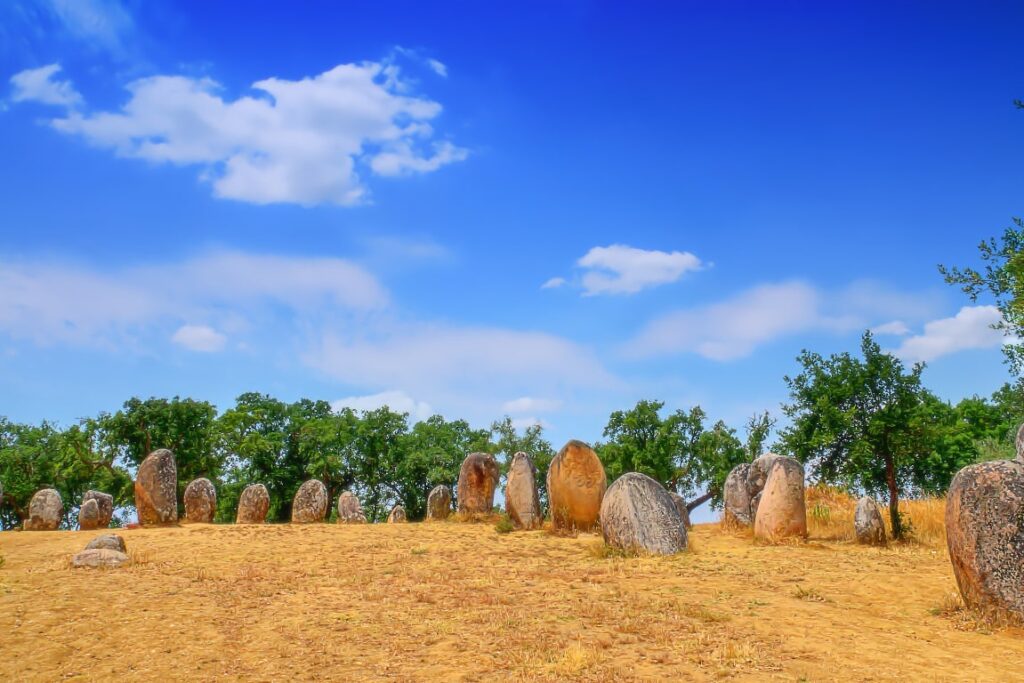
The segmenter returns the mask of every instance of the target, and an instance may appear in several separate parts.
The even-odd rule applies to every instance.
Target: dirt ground
[[[669,558],[607,557],[597,536],[557,537],[545,532],[500,534],[486,524],[196,526],[122,531],[135,562],[130,568],[114,570],[70,569],[67,559],[99,532],[0,532],[0,679],[13,681],[98,680],[419,680],[442,681],[541,680],[851,680],[1024,681],[1024,632],[1018,629],[991,631],[939,611],[956,588],[944,551],[919,547],[869,549],[842,542],[814,541],[802,545],[764,546],[710,524],[692,530],[692,551]]]

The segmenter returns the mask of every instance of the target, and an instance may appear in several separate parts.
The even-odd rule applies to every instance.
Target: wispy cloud
[[[502,410],[507,413],[512,414],[519,414],[535,412],[553,412],[562,408],[563,400],[525,396],[513,400],[507,401],[502,405]]]
[[[228,337],[206,325],[186,325],[180,326],[171,337],[172,342],[187,349],[198,352],[217,352],[223,350]]]
[[[422,421],[435,414],[431,404],[423,401],[418,401],[402,390],[389,390],[369,395],[353,396],[341,398],[331,402],[332,407],[336,412],[346,407],[358,411],[371,411],[385,406],[393,411],[408,413],[414,421]]]
[[[674,282],[680,279],[684,274],[700,269],[703,265],[700,259],[690,252],[646,250],[620,244],[593,247],[575,263],[582,271],[579,282],[585,296],[608,294],[634,294],[643,290]],[[542,285],[542,289],[558,288],[569,283],[564,277],[552,277]]]
[[[46,66],[22,71],[9,78],[12,86],[11,102],[24,102],[28,101],[51,105],[67,107],[76,107],[81,103],[82,98],[70,81],[56,78],[61,69],[60,64],[55,63]]]
[[[113,149],[120,156],[201,168],[200,177],[212,184],[215,196],[260,204],[278,203],[355,205],[367,199],[366,170],[383,177],[431,172],[467,157],[467,151],[435,136],[431,123],[443,111],[439,102],[413,94],[396,62],[383,61],[339,65],[321,74],[297,80],[267,78],[251,85],[256,94],[228,100],[221,93],[221,85],[210,79],[165,74],[137,80],[126,86],[131,96],[119,111],[85,113],[72,110],[50,122],[56,130],[83,138],[95,146]],[[67,106],[79,103],[69,84],[50,80],[52,73],[23,72],[16,77],[29,81],[23,98]]]

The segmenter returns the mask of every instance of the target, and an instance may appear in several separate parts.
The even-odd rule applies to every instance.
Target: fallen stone
[[[149,454],[139,466],[134,486],[135,500],[139,523],[143,525],[162,525],[175,523],[178,519],[177,498],[177,479],[175,457],[169,449],[159,449]]]
[[[493,498],[500,474],[497,463],[493,455],[484,453],[470,453],[461,464],[457,490],[458,511],[463,513],[478,514],[491,512],[493,508]]]
[[[216,490],[212,482],[205,478],[198,478],[189,483],[184,492],[185,521],[193,523],[213,523],[217,504]]]
[[[577,440],[570,440],[559,452],[551,462],[547,475],[547,486],[552,523],[555,529],[575,529],[587,532],[596,526],[607,484],[605,471],[595,452],[586,444]]]
[[[326,487],[321,481],[314,479],[305,482],[300,486],[293,499],[291,519],[292,523],[316,523],[323,522],[326,517],[329,504],[329,499]]]
[[[605,542],[612,547],[628,551],[664,555],[674,554],[686,549],[688,540],[686,527],[670,495],[661,484],[644,474],[633,472],[619,477],[606,491],[600,509],[600,525]]]
[[[1018,460],[984,462],[965,467],[954,477],[947,493],[945,520],[949,555],[961,594],[968,606],[1024,618],[1024,463]]]
[[[536,479],[536,469],[530,457],[525,452],[518,452],[514,454],[508,473],[505,494],[506,510],[511,520],[516,528],[529,530],[541,528],[543,521]]]
[[[874,499],[864,496],[859,499],[854,513],[855,538],[858,543],[868,545],[886,545],[887,537],[883,518],[878,505]]]
[[[236,520],[236,524],[261,524],[265,522],[269,509],[270,501],[268,492],[264,484],[253,484],[246,487],[240,496]]]
[[[429,493],[427,503],[427,519],[430,520],[440,521],[448,518],[451,512],[452,504],[452,498],[451,489],[447,486],[442,484],[434,487]]]
[[[61,496],[55,489],[44,489],[35,493],[30,501],[28,519],[25,520],[24,527],[25,531],[49,531],[58,529],[62,519],[64,511]]]
[[[102,548],[104,549],[88,549],[80,552],[73,556],[71,561],[73,566],[77,568],[116,568],[129,564],[131,561],[129,556],[125,553],[110,549]]]
[[[122,537],[116,534],[104,534],[92,539],[86,546],[85,550],[96,549],[107,549],[116,550],[123,553],[127,553],[126,545]]]

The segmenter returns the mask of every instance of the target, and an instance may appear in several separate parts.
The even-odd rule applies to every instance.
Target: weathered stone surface
[[[966,467],[955,476],[948,490],[945,518],[949,555],[960,591],[967,605],[1011,614],[1024,619],[1024,463],[1013,460],[984,462]]]
[[[605,471],[595,452],[585,443],[572,439],[559,452],[551,462],[547,475],[547,486],[552,523],[556,529],[573,528],[585,531],[594,528],[597,523],[603,498],[607,485]]]
[[[86,546],[85,550],[94,549],[109,549],[118,551],[123,553],[127,553],[126,545],[122,537],[116,534],[104,534],[92,539]]]
[[[874,499],[864,496],[859,499],[855,510],[854,521],[856,541],[861,544],[872,545],[884,545],[888,542],[883,518],[879,507]]]
[[[403,506],[399,505],[396,505],[389,514],[387,519],[387,523],[406,523],[407,521],[406,512]]]
[[[323,522],[326,516],[329,505],[329,499],[326,487],[321,481],[314,479],[304,482],[296,493],[293,499],[291,518],[292,523],[314,523]]]
[[[687,529],[693,528],[690,520],[689,511],[686,501],[681,496],[674,492],[668,491],[669,494],[672,499],[676,509],[684,523]]]
[[[80,530],[94,530],[99,528],[99,521],[100,513],[98,504],[94,498],[83,502],[79,509],[78,517]]]
[[[1016,436],[1015,443],[1017,460],[1024,461],[1024,423],[1019,428]],[[2,495],[0,495],[0,500],[2,500]],[[2,494],[1,490],[0,494]]]
[[[345,491],[339,497],[337,503],[337,523],[346,524],[362,524],[367,522],[358,497],[350,491]]]
[[[634,472],[623,475],[612,484],[604,495],[600,510],[600,525],[605,542],[610,546],[624,550],[663,555],[673,554],[686,549],[688,541],[686,527],[670,495],[661,484],[644,474]]]
[[[452,495],[449,487],[443,484],[434,487],[429,493],[427,503],[427,520],[442,520],[447,519],[451,512],[452,506]]]
[[[169,449],[159,449],[149,454],[139,467],[134,486],[135,500],[139,523],[143,525],[152,525],[171,524],[177,522],[178,517],[177,502],[177,479],[175,457]]]
[[[90,500],[95,500],[98,506],[99,514],[97,528],[107,528],[112,520],[113,510],[113,496],[103,492],[92,490],[87,490],[83,496],[83,502]]]
[[[771,540],[795,537],[806,537],[807,529],[804,490],[804,468],[796,459],[774,455],[754,518],[754,534],[756,538]]]
[[[73,566],[77,568],[116,568],[129,564],[131,560],[127,554],[113,549],[101,548],[103,549],[87,549],[80,552],[73,556],[71,561]]]
[[[62,520],[64,511],[61,496],[55,489],[43,489],[34,494],[29,505],[29,515],[24,524],[24,530],[29,531],[43,531],[56,530]]]
[[[508,473],[505,494],[506,511],[515,526],[520,529],[540,529],[543,523],[543,515],[541,510],[536,478],[537,474],[536,469],[530,457],[525,452],[516,452],[513,457]]]
[[[246,487],[240,496],[236,518],[236,524],[260,524],[265,523],[270,504],[269,494],[264,484],[253,484]]]
[[[743,526],[750,526],[753,522],[753,516],[751,508],[751,499],[747,487],[747,480],[751,466],[749,462],[735,466],[726,478],[723,489],[725,523]]]
[[[193,523],[213,523],[216,511],[217,499],[215,487],[209,479],[203,478],[198,478],[189,483],[184,492],[185,521]]]
[[[497,463],[493,455],[484,453],[471,453],[466,457],[461,466],[457,490],[458,508],[459,512],[475,514],[492,512],[493,500],[500,474]]]

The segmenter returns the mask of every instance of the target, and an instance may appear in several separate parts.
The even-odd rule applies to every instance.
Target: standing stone
[[[63,504],[60,494],[53,488],[38,491],[33,496],[29,505],[29,515],[24,524],[24,531],[51,531],[57,529],[63,517]]]
[[[406,523],[407,521],[406,513],[404,507],[400,505],[396,505],[389,514],[386,522],[392,524],[397,523]]]
[[[961,594],[967,606],[1005,613],[1024,619],[1024,464],[1019,459],[979,463],[964,468],[955,476],[948,490],[945,518],[949,555]]]
[[[427,506],[427,520],[442,520],[447,519],[451,512],[452,496],[450,488],[445,485],[438,485],[433,488],[428,495]]]
[[[757,539],[773,540],[794,537],[807,537],[807,528],[804,489],[804,468],[796,459],[782,456],[774,456],[768,474],[755,515],[754,524],[754,534]]]
[[[264,484],[253,484],[246,487],[240,496],[236,520],[236,524],[263,524],[266,520],[270,504],[269,494]]]
[[[200,478],[192,481],[186,488],[184,494],[185,519],[189,522],[196,523],[213,523],[216,510],[217,500],[215,487],[209,479]]]
[[[78,517],[80,530],[94,530],[99,528],[99,524],[100,512],[98,504],[94,498],[83,502],[79,509]]]
[[[97,504],[99,512],[98,524],[97,528],[105,528],[109,527],[113,513],[113,496],[103,492],[92,490],[88,490],[83,496],[83,502],[90,500],[95,500]]]
[[[459,512],[474,514],[488,513],[492,511],[494,494],[500,474],[497,463],[493,455],[484,453],[471,453],[465,459],[461,465],[457,491]]]
[[[1022,424],[1018,430],[1015,441],[1016,459],[1024,462],[1024,424]],[[0,495],[0,499],[2,499],[2,495]],[[1,490],[0,494],[2,494]]]
[[[357,496],[350,491],[344,491],[339,497],[337,504],[337,523],[342,524],[362,524],[367,522],[359,500]]]
[[[600,521],[603,538],[608,545],[622,550],[663,555],[673,554],[686,549],[688,542],[686,527],[671,497],[664,487],[649,476],[632,471],[617,479],[608,489],[603,498],[600,510]]]
[[[886,545],[887,537],[882,514],[875,500],[869,497],[865,496],[859,499],[855,510],[854,521],[856,541],[861,544],[872,545]]]
[[[291,519],[292,523],[314,523],[323,522],[326,516],[329,505],[329,499],[326,487],[321,481],[315,479],[304,482],[296,493],[293,500]]]
[[[514,454],[508,473],[505,494],[506,510],[514,525],[520,529],[540,529],[543,523],[543,516],[541,511],[536,479],[536,469],[530,457],[525,452],[518,452]]]
[[[745,463],[735,466],[726,478],[723,489],[724,501],[724,520],[726,524],[740,526],[751,526],[753,522],[753,516],[751,508],[751,498],[748,492],[747,481],[751,467],[751,463]]]
[[[575,529],[586,531],[593,529],[597,523],[606,486],[606,475],[602,465],[595,452],[586,444],[577,440],[571,440],[562,448],[551,462],[547,475],[547,487],[553,526],[557,529]]]
[[[747,477],[747,493],[750,498],[751,516],[751,524],[756,524],[756,517],[770,471],[775,462],[783,456],[772,453],[765,453],[754,460],[750,465]]]
[[[177,500],[177,486],[176,465],[173,453],[167,449],[159,449],[149,454],[139,467],[134,485],[135,501],[139,523],[143,525],[174,524],[178,519]]]
[[[672,499],[676,509],[684,523],[685,527],[688,529],[692,528],[692,524],[690,520],[689,511],[686,501],[681,496],[674,492],[668,491],[669,494]]]

